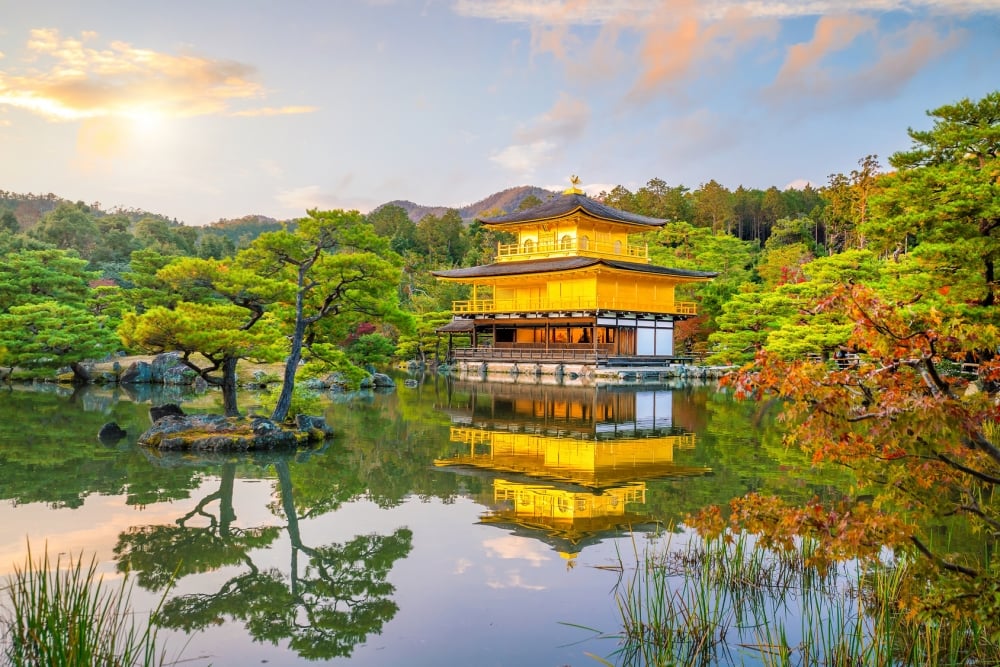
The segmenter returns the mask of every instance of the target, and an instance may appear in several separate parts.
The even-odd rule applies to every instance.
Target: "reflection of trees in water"
[[[117,390],[97,387],[73,388],[40,384],[0,387],[0,499],[9,499],[19,503],[43,502],[53,507],[80,507],[90,494],[125,495],[128,505],[141,505],[188,496],[190,489],[198,487],[198,470],[194,468],[157,469],[150,466],[144,454],[134,447],[135,437],[149,426],[148,406],[121,400]],[[113,420],[128,431],[128,437],[111,446],[102,443],[96,438],[101,425]]]
[[[287,457],[273,456],[270,460],[277,474],[280,505],[291,548],[287,572],[277,568],[260,569],[254,562],[252,551],[270,546],[282,530],[278,527],[237,528],[233,497],[236,463],[222,463],[219,489],[201,499],[193,509],[170,526],[138,526],[120,535],[115,551],[119,569],[136,571],[140,585],[154,590],[165,587],[171,579],[242,563],[244,570],[226,581],[215,591],[174,596],[165,602],[159,616],[161,625],[190,632],[217,624],[227,617],[242,622],[254,640],[275,643],[284,640],[301,656],[312,659],[346,656],[371,633],[378,633],[399,609],[391,597],[395,588],[386,580],[395,561],[406,556],[412,547],[412,531],[401,527],[390,535],[360,535],[346,542],[313,547],[303,543],[299,527],[300,517],[310,516],[310,508],[297,505],[291,467]],[[187,526],[193,518],[208,526]],[[215,515],[208,507],[218,501]],[[305,497],[317,497],[321,494],[306,492]],[[338,502],[324,505],[326,512]]]

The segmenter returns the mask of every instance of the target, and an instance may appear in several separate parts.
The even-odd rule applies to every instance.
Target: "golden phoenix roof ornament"
[[[572,175],[570,178],[571,187],[565,190],[564,190],[563,194],[584,194],[584,191],[578,187],[581,181],[577,175]]]

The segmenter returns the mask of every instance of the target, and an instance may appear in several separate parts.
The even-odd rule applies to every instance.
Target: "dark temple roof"
[[[546,220],[562,217],[580,209],[595,217],[610,221],[648,227],[659,227],[665,224],[666,220],[653,218],[627,212],[606,205],[580,194],[562,194],[554,197],[533,208],[497,217],[481,219],[478,221],[487,225],[497,225]]]
[[[434,276],[450,279],[465,279],[533,274],[582,269],[601,265],[620,270],[684,278],[703,279],[714,278],[718,273],[673,268],[593,257],[572,256],[568,257],[496,263],[487,265],[431,272]]]

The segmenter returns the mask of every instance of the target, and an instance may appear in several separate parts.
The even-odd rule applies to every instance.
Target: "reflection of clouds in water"
[[[528,561],[534,567],[540,567],[544,561],[550,560],[550,556],[545,553],[542,546],[537,542],[526,538],[515,536],[505,536],[484,541],[483,544],[487,551],[487,555],[491,557],[498,557],[504,559],[520,559]]]
[[[541,567],[542,563],[551,559],[550,555],[545,553],[543,545],[527,538],[509,535],[483,541],[488,557],[506,560],[520,560],[527,561],[531,567],[536,568]],[[485,564],[486,586],[494,590],[505,589],[517,589],[541,591],[548,589],[545,585],[527,583],[517,568],[513,568],[507,571]]]
[[[463,574],[471,568],[473,564],[471,560],[464,558],[459,558],[455,564],[454,574]]]
[[[18,506],[16,512],[0,511],[0,524],[5,526],[4,538],[0,543],[0,577],[7,576],[13,572],[14,567],[23,568],[29,543],[34,561],[43,557],[47,549],[53,563],[58,556],[78,558],[82,555],[85,566],[96,556],[99,572],[107,578],[117,578],[114,556],[114,547],[120,534],[135,522],[135,508],[121,506],[120,497],[91,497],[79,508],[54,511],[44,503],[34,503]],[[143,509],[142,520],[151,524],[171,524],[178,515],[178,505],[150,506]]]
[[[525,582],[519,572],[515,570],[507,574],[507,580],[503,581],[496,579],[487,580],[487,586],[492,589],[508,589],[512,588],[538,591],[547,590],[546,586],[539,584],[530,584]]]

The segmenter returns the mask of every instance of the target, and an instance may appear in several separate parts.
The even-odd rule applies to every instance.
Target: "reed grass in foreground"
[[[671,549],[669,540],[641,552],[634,543],[635,562],[626,562],[619,552],[618,565],[610,567],[620,575],[614,594],[621,620],[620,632],[603,635],[618,640],[620,646],[607,658],[592,657],[606,665],[757,665],[765,667],[884,667],[1000,664],[1000,647],[986,640],[979,629],[959,620],[945,620],[934,623],[911,619],[901,610],[900,592],[908,574],[906,562],[867,564],[849,563],[821,570],[809,566],[810,542],[802,542],[795,553],[780,553],[758,546],[750,535],[730,535],[707,541],[693,537],[685,548]]]
[[[39,561],[34,560],[29,546],[25,564],[8,577],[0,606],[0,644],[3,648],[3,663],[14,666],[37,665],[129,667],[165,664],[164,653],[157,653],[154,611],[146,622],[138,623],[131,606],[131,583],[126,575],[119,584],[107,585],[97,573],[96,557],[85,567],[82,555],[75,559],[58,557],[54,563],[50,561],[47,550]]]

